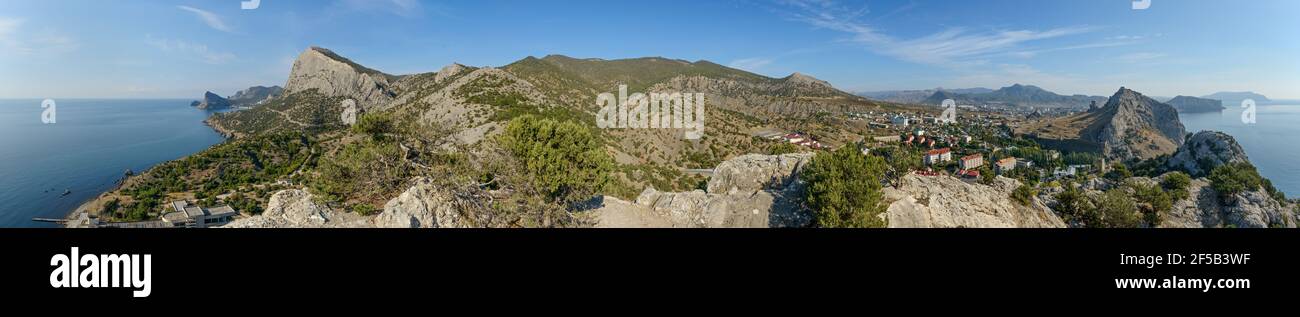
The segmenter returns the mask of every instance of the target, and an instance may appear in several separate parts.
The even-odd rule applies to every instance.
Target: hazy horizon
[[[124,3],[81,0],[3,2],[0,8],[0,98],[197,99],[207,90],[225,96],[251,86],[283,85],[295,57],[309,46],[326,47],[365,66],[395,75],[432,72],[453,61],[472,66],[503,66],[526,57],[558,54],[579,58],[619,59],[656,56],[693,61],[705,60],[779,79],[797,71],[825,80],[842,90],[852,92],[981,87],[995,89],[1018,83],[1037,86],[1061,94],[1112,95],[1121,85],[1152,96],[1202,96],[1225,91],[1250,91],[1276,99],[1300,99],[1300,43],[1286,32],[1300,28],[1300,22],[1290,15],[1300,10],[1300,2],[1279,0],[1240,2],[1204,0],[1153,0],[1150,8],[1134,11],[1130,1],[988,1],[984,2],[784,0],[670,1],[650,3],[575,1],[562,4],[479,1],[471,3],[404,0],[263,1],[257,10],[241,10],[239,1],[145,1]]]

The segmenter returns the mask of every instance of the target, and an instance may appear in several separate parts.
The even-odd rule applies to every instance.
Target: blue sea
[[[56,224],[33,222],[32,217],[61,218],[84,202],[112,189],[128,169],[139,173],[159,163],[184,157],[223,141],[223,137],[201,122],[213,112],[191,108],[188,100],[123,100],[55,99],[55,124],[42,123],[42,100],[0,100],[0,227],[52,227]]]
[[[1222,131],[1234,137],[1242,147],[1263,176],[1270,179],[1278,189],[1286,193],[1288,197],[1300,197],[1300,105],[1261,105],[1256,107],[1256,122],[1252,124],[1243,123],[1242,116],[1244,109],[1230,106],[1221,113],[1197,113],[1181,114],[1180,119],[1189,132],[1208,130]]]

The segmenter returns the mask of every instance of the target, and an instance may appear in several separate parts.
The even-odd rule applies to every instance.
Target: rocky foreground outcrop
[[[1172,169],[1185,171],[1195,177],[1207,175],[1216,167],[1230,163],[1249,162],[1249,159],[1243,149],[1232,136],[1216,131],[1201,131],[1192,136],[1167,162],[1166,166]]]
[[[499,225],[492,212],[484,212],[488,209],[483,205],[485,194],[475,186],[468,186],[454,190],[439,186],[427,178],[417,178],[412,187],[387,203],[381,213],[374,218],[372,222],[375,227],[386,228],[464,228],[495,227]]]
[[[804,183],[798,176],[804,165],[811,161],[813,154],[804,153],[775,156],[752,154],[738,157],[719,164],[705,190],[676,193],[656,191],[652,188],[645,190],[633,203],[609,196],[601,197],[596,203],[600,206],[589,212],[596,221],[596,227],[609,228],[736,228],[805,227],[811,223],[811,213],[802,206]]]
[[[1022,206],[1010,199],[1010,193],[1021,184],[1013,179],[998,177],[992,186],[968,183],[959,179],[947,176],[930,176],[908,175],[901,178],[898,188],[888,188],[884,190],[886,200],[891,201],[886,214],[890,228],[1063,228],[1067,225],[1042,202],[1035,197],[1028,206]]]
[[[804,206],[804,191],[806,184],[798,177],[804,165],[811,161],[812,154],[792,154],[779,156],[748,155],[729,160],[718,166],[705,191],[668,193],[647,189],[633,203],[610,197],[604,197],[600,208],[593,211],[599,227],[626,228],[662,227],[685,228],[808,227],[812,221],[811,211]],[[1009,198],[1011,192],[1021,184],[1013,179],[998,178],[994,186],[967,183],[956,178],[909,175],[901,179],[899,188],[885,188],[885,200],[890,204],[885,215],[891,228],[1061,228],[1066,224],[1045,205],[1036,199],[1028,206],[1020,206]]]
[[[1241,193],[1228,197],[1224,197],[1212,187],[1210,182],[1205,178],[1193,179],[1188,188],[1188,198],[1174,202],[1171,211],[1163,217],[1161,227],[1176,228],[1221,228],[1225,227],[1248,228],[1270,228],[1274,227],[1295,228],[1298,220],[1296,211],[1293,205],[1279,201],[1270,196],[1266,190],[1260,189]]]
[[[227,228],[461,228],[494,227],[503,225],[485,205],[485,194],[475,186],[466,186],[462,188],[453,188],[437,185],[428,178],[416,178],[410,188],[385,204],[383,211],[373,216],[363,216],[352,212],[336,211],[323,204],[316,203],[312,194],[304,190],[294,189],[277,192],[269,199],[267,209],[260,215],[239,219],[225,226]]]
[[[354,213],[342,212],[336,212],[327,206],[315,203],[312,195],[304,190],[294,189],[280,191],[272,195],[264,212],[260,215],[238,219],[224,226],[226,228],[347,228],[368,227],[372,226],[369,219]]]

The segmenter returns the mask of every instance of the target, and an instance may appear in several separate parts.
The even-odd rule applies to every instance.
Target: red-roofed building
[[[977,153],[963,157],[959,161],[959,168],[967,170],[973,170],[978,168],[984,165],[982,154]]]
[[[932,150],[927,152],[924,158],[924,163],[928,165],[932,165],[938,163],[951,161],[952,159],[951,149],[947,148]]]
[[[1017,165],[1017,159],[1014,157],[1008,157],[997,161],[995,165],[999,172],[1005,172],[1010,171],[1015,169]]]

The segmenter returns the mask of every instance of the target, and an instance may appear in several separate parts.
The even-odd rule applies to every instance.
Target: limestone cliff
[[[336,54],[330,50],[318,47],[311,47],[299,55],[292,68],[289,78],[284,87],[285,94],[291,94],[316,89],[323,95],[331,97],[342,97],[354,99],[359,105],[366,108],[385,105],[398,95],[391,87],[398,77],[367,68]]]

